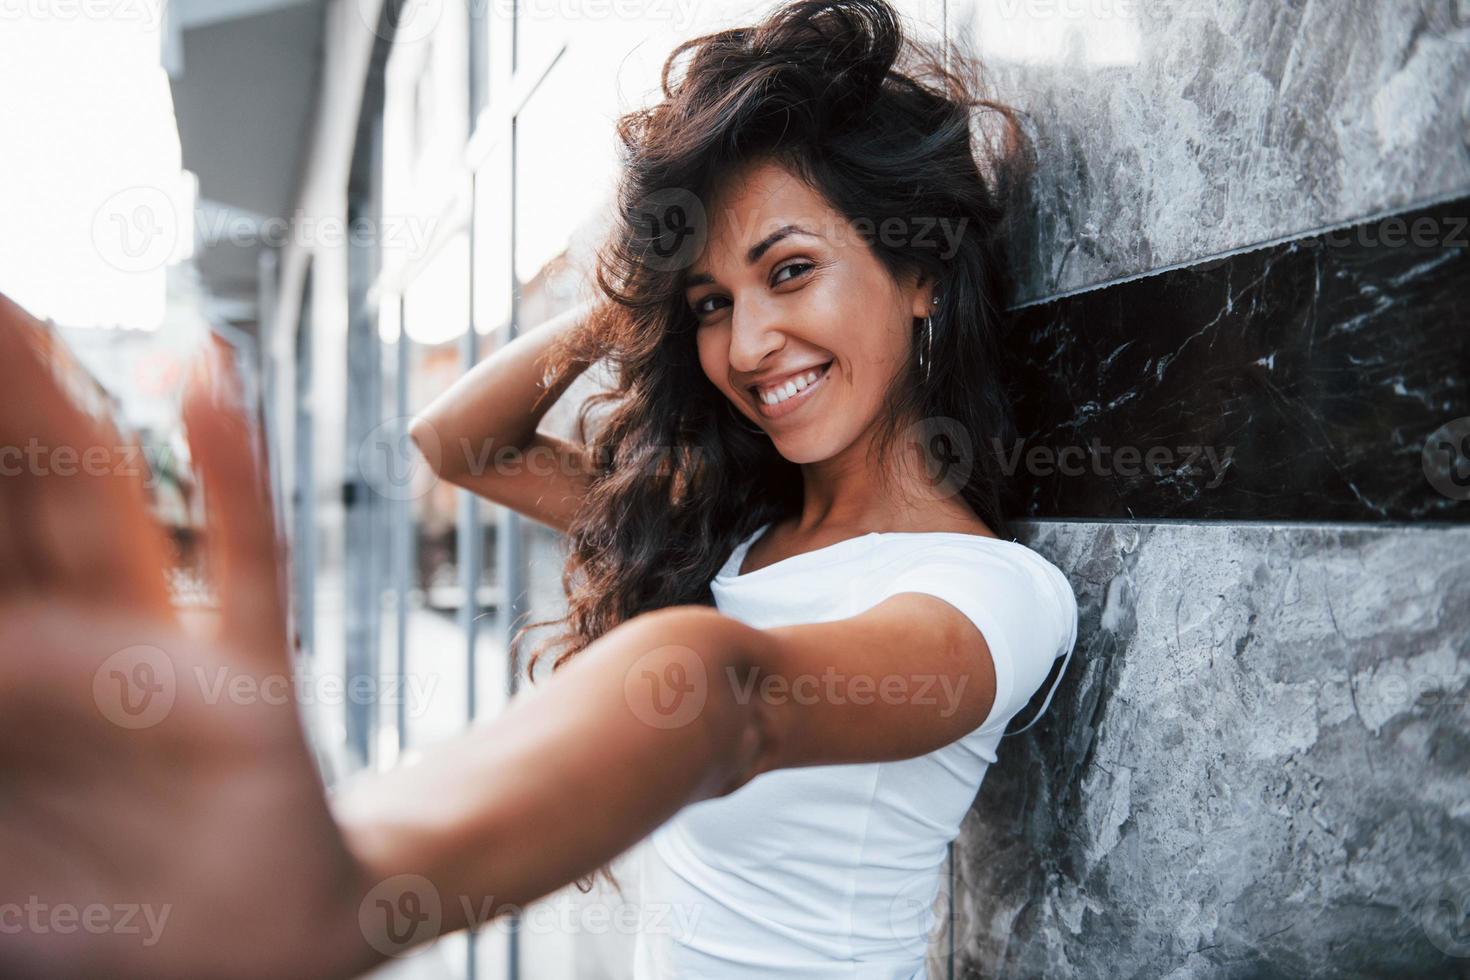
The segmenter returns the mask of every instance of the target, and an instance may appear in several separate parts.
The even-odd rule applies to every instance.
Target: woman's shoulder
[[[876,548],[886,554],[897,556],[911,555],[918,557],[930,555],[982,554],[1002,557],[1017,561],[1034,561],[1055,568],[1052,562],[1039,552],[1015,538],[1003,537],[984,528],[983,532],[975,530],[944,529],[891,532],[879,532],[871,536]]]
[[[1055,598],[1064,616],[1076,616],[1076,596],[1069,579],[1059,566],[1040,552],[1016,539],[990,534],[977,534],[959,531],[920,531],[872,535],[867,570],[879,585],[882,580],[923,575],[933,578],[951,577],[991,592],[1004,580],[1011,588],[1028,581]]]

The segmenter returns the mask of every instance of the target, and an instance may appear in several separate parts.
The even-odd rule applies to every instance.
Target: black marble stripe
[[[1013,314],[1007,342],[1018,358],[1011,386],[1023,442],[998,448],[1013,463],[1018,513],[1028,517],[1467,522],[1470,502],[1440,491],[1425,472],[1428,465],[1439,484],[1470,474],[1470,442],[1460,444],[1458,460],[1441,450],[1426,465],[1425,440],[1441,426],[1470,414],[1470,197],[1021,309]]]

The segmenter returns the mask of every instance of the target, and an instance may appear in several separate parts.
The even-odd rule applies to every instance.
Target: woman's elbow
[[[421,414],[413,417],[409,423],[408,434],[415,447],[435,475],[441,478],[447,478],[453,475],[452,456],[440,435],[438,428],[430,416]]]
[[[665,607],[635,617],[650,631],[645,642],[652,644],[650,661],[666,666],[678,661],[678,670],[637,671],[640,679],[654,680],[654,691],[637,684],[629,689],[629,697],[655,697],[669,702],[676,708],[669,717],[678,717],[680,711],[692,711],[710,726],[717,750],[709,783],[703,789],[701,798],[727,795],[771,767],[775,757],[772,745],[773,727],[762,698],[754,695],[753,687],[761,681],[759,665],[770,660],[770,635],[710,606],[689,604]],[[669,724],[668,717],[661,717],[659,724]],[[682,647],[682,656],[671,652]]]

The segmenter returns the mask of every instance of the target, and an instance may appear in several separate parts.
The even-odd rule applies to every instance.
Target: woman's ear
[[[921,272],[916,275],[911,295],[911,315],[917,318],[922,318],[930,315],[934,311],[935,301],[939,294],[937,277]]]

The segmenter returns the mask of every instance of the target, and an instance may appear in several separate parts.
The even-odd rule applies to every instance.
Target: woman
[[[215,628],[182,625],[167,601],[165,539],[147,515],[139,480],[120,466],[8,468],[0,485],[0,773],[0,976],[347,977],[446,932],[512,911],[596,870],[652,833],[640,901],[687,912],[692,931],[644,930],[633,971],[638,977],[921,977],[927,915],[943,856],[1007,725],[1075,639],[1075,601],[1060,572],[1006,535],[997,464],[980,445],[1009,437],[994,334],[1003,304],[999,186],[988,187],[971,156],[966,100],[932,92],[891,70],[902,45],[895,15],[882,0],[791,3],[756,28],[698,39],[686,78],[661,106],[623,121],[630,150],[621,201],[624,223],[598,273],[609,303],[531,331],[497,351],[430,408],[413,431],[450,479],[570,534],[569,616],[557,667],[496,716],[427,751],[416,765],[361,777],[327,801],[291,701],[247,695],[291,674],[268,486],[226,380],[195,378],[184,415],[209,506],[209,549],[221,610]],[[0,447],[66,447],[84,458],[117,461],[116,436],[71,404],[51,371],[36,323],[0,296]],[[534,431],[546,405],[586,363],[607,355],[620,370],[611,413],[585,448]],[[534,465],[470,467],[484,439]],[[931,483],[930,450],[949,466]],[[668,235],[645,236],[650,212]],[[710,218],[690,223],[692,198]]]
[[[571,546],[558,668],[608,629],[658,607],[709,603],[781,644],[784,672],[811,679],[815,703],[772,703],[768,746],[737,792],[687,808],[655,833],[640,868],[643,906],[699,909],[693,933],[640,932],[635,977],[917,977],[940,867],[1006,726],[1075,640],[1076,601],[1059,570],[1006,535],[998,460],[982,444],[1004,445],[1011,433],[996,340],[1006,278],[1001,245],[1002,199],[1024,172],[1024,142],[1006,108],[966,97],[962,83],[905,40],[893,9],[881,0],[807,0],[784,5],[758,26],[688,40],[665,63],[662,103],[620,120],[625,169],[618,202],[620,225],[599,255],[597,278],[607,300],[529,332],[482,363],[417,418],[413,433],[444,477],[568,534]],[[613,406],[588,446],[537,432],[537,423],[578,372],[602,356],[616,367],[616,386],[583,407]],[[971,148],[971,104],[996,111],[1007,138],[986,182]],[[543,458],[543,464],[488,469],[471,465],[507,445]],[[859,682],[888,677],[895,697],[886,705],[858,702]],[[905,53],[942,83],[930,89],[895,66]],[[814,694],[823,673],[839,675],[834,686]]]

